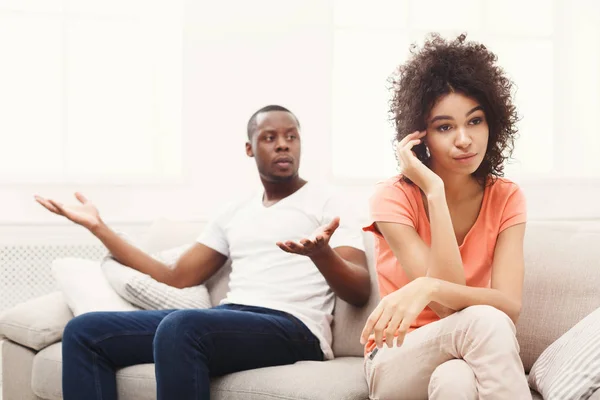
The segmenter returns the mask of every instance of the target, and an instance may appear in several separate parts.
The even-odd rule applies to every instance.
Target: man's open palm
[[[276,243],[281,249],[289,253],[303,255],[311,257],[317,254],[328,246],[330,238],[339,226],[340,221],[339,217],[335,217],[331,222],[316,229],[309,238],[304,238],[297,242],[289,241]]]
[[[35,196],[36,201],[50,211],[54,213],[65,217],[73,222],[82,226],[88,229],[92,229],[100,223],[100,217],[97,208],[84,196],[80,193],[75,193],[76,198],[80,204],[68,205],[64,205],[52,199],[46,199],[40,196]]]

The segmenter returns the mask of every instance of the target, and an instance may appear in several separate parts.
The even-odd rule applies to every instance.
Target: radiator
[[[107,250],[100,242],[82,228],[69,223],[41,223],[5,224],[0,223],[0,313],[5,310],[17,304],[42,295],[47,294],[58,289],[51,272],[51,267],[53,260],[66,257],[74,257],[95,260],[99,260],[106,255]],[[145,222],[114,224],[114,228],[119,231],[128,233],[133,237],[138,237],[147,231],[150,224]],[[1,400],[2,372],[2,361],[0,356],[0,400]]]
[[[56,284],[51,273],[51,265],[54,259],[69,257],[74,257],[95,260],[100,260],[106,253],[106,248],[99,244],[74,245],[64,244],[41,245],[17,244],[0,246],[0,312],[22,302],[57,290]]]
[[[22,302],[57,290],[56,284],[51,272],[51,265],[53,260],[65,257],[75,257],[96,260],[100,260],[106,253],[106,248],[100,244],[76,245],[61,244],[45,245],[12,244],[14,245],[0,245],[0,312]],[[2,400],[1,390],[2,386],[2,361],[0,356],[0,400]],[[2,344],[0,340],[0,355]]]

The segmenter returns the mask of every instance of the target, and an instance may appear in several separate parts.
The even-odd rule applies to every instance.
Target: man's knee
[[[474,373],[470,366],[463,359],[454,359],[443,363],[435,369],[430,379],[428,391],[429,398],[434,399],[450,398],[463,399],[477,399],[477,394],[476,381]]]
[[[97,330],[99,324],[102,320],[100,313],[90,312],[92,313],[85,313],[70,320],[65,327],[62,339],[63,343],[67,342],[78,341],[91,335]]]
[[[205,319],[199,314],[199,310],[179,310],[171,313],[164,318],[158,326],[154,340],[154,346],[155,350],[170,352],[198,344],[203,338],[207,326],[203,323]]]

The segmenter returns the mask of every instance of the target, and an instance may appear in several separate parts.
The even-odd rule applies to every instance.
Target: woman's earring
[[[425,151],[427,158],[430,158],[430,152],[428,147],[426,146],[428,145],[424,145]]]

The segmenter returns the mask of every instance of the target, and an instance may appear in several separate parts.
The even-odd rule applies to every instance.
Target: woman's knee
[[[473,324],[478,328],[486,328],[495,332],[510,333],[514,334],[517,332],[514,324],[507,314],[494,307],[487,305],[477,305],[463,309],[460,314],[470,319]]]
[[[465,332],[466,339],[473,343],[477,342],[483,347],[495,352],[510,352],[519,351],[519,346],[516,337],[516,329],[514,324],[510,318],[503,312],[491,306],[483,305],[479,305],[466,308],[460,312],[463,318],[467,318],[467,322]]]
[[[477,394],[476,379],[472,369],[463,359],[454,359],[445,362],[438,366],[434,371],[430,379],[428,390],[428,395],[430,399],[440,399],[444,398],[463,399],[477,399]]]

